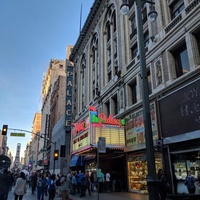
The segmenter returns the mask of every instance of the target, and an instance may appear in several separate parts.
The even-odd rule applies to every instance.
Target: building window
[[[199,30],[197,32],[196,31],[194,35],[196,40],[199,53],[200,55],[200,27]]]
[[[114,58],[118,57],[117,56],[117,38],[114,38],[113,44],[114,42],[113,46],[114,44]]]
[[[137,83],[135,79],[134,81],[129,84],[128,83],[129,98],[129,106],[133,105],[133,104],[137,103]]]
[[[149,89],[149,94],[152,94],[152,85],[151,78],[150,69],[148,69],[147,73],[147,77]]]
[[[129,0],[129,7],[131,8],[134,4],[134,0]]]
[[[112,96],[112,113],[113,115],[117,115],[118,113],[118,101],[117,96],[116,94],[113,98]]]
[[[132,39],[137,32],[136,26],[136,22],[135,15],[130,19],[130,26],[131,32],[130,39]]]
[[[142,21],[144,25],[147,21],[147,13],[146,4],[145,2],[142,6]]]
[[[110,66],[111,62],[111,49],[110,45],[107,49],[107,56],[108,62],[108,66]]]
[[[110,40],[111,36],[110,31],[110,26],[108,22],[106,27],[107,35],[107,42]]]
[[[147,31],[144,35],[144,43],[145,47],[147,47],[149,43],[149,32]]]
[[[175,61],[176,74],[178,78],[179,77],[186,73],[190,71],[189,62],[188,55],[187,51],[186,44],[184,44],[181,46],[173,52],[173,56]]]
[[[112,75],[110,70],[108,73],[108,82],[112,79]]]
[[[95,62],[95,47],[93,47],[92,50],[92,60],[94,64]]]
[[[110,102],[108,100],[105,104],[105,112],[107,116],[107,118],[110,114]]]
[[[137,44],[135,44],[131,49],[131,56],[132,60],[138,55],[138,51]]]
[[[113,26],[113,32],[117,31],[116,30],[116,15],[114,10],[112,18]]]
[[[181,11],[185,8],[184,1],[185,0],[177,0],[175,1],[174,1],[172,5],[170,5],[171,18],[172,20],[181,13]]]

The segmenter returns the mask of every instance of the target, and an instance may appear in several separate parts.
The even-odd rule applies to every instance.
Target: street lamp
[[[149,93],[149,89],[147,75],[146,63],[145,52],[144,39],[143,32],[142,15],[141,10],[142,4],[141,0],[135,0],[137,12],[137,33],[139,50],[140,60],[140,65],[142,84],[143,109],[144,123],[145,134],[146,146],[146,152],[148,168],[147,182],[149,195],[149,200],[158,200],[160,199],[159,194],[159,181],[156,174],[155,162],[154,147],[153,140],[152,127],[150,113]],[[150,12],[148,16],[149,17],[151,22],[156,20],[157,14],[153,5],[155,3],[151,1],[149,1],[143,0],[144,4],[146,2],[151,4],[150,8]],[[121,11],[123,15],[128,14],[129,8],[129,4],[128,6],[127,0],[123,0],[123,2],[120,8]]]

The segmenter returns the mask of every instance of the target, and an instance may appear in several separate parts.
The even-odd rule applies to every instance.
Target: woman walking
[[[19,178],[17,178],[14,190],[15,200],[22,200],[23,196],[26,192],[26,178],[24,172],[20,172],[20,174]]]

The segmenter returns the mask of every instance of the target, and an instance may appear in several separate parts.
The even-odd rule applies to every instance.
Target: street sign
[[[22,137],[25,137],[25,133],[19,133],[12,132],[11,131],[10,136]]]
[[[104,137],[99,137],[98,148],[98,152],[101,153],[106,153],[106,138]]]

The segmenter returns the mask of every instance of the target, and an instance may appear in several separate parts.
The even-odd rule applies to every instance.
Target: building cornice
[[[102,2],[104,2],[104,0],[95,0],[95,1],[92,6],[90,10],[90,12],[87,18],[81,31],[76,43],[73,48],[71,54],[69,58],[70,61],[74,62],[74,60],[77,54],[80,49],[81,46],[87,38],[86,35],[90,32],[89,30],[91,27],[96,15],[97,15],[97,12],[99,12],[99,9],[101,5],[106,5]]]

